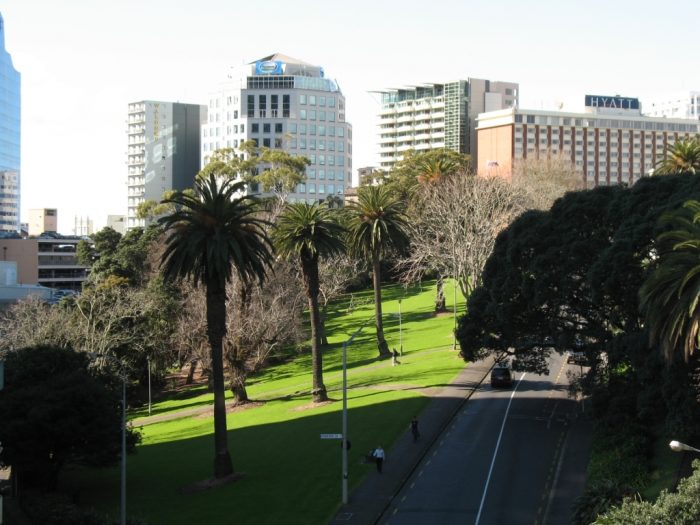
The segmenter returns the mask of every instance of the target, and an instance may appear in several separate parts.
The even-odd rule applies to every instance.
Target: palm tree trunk
[[[323,372],[321,346],[320,336],[321,332],[320,327],[320,315],[318,301],[319,285],[318,268],[317,259],[312,257],[306,257],[302,256],[302,268],[309,307],[310,315],[312,347],[312,365],[313,385],[312,394],[314,403],[328,401],[327,391],[323,381]]]
[[[388,348],[388,345],[384,337],[382,317],[381,288],[381,273],[380,260],[378,254],[375,254],[372,259],[373,271],[373,279],[375,310],[375,315],[377,339],[379,354],[379,358],[388,358],[392,355]]]
[[[225,477],[233,473],[233,467],[228,449],[227,438],[225,399],[225,391],[223,365],[223,340],[226,328],[226,301],[225,289],[216,282],[208,282],[206,296],[207,304],[207,330],[211,351],[214,400],[214,439],[215,443],[214,478],[220,478]]]

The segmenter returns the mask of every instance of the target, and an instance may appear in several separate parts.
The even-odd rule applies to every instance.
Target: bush
[[[677,492],[671,493],[664,490],[654,503],[643,501],[636,498],[628,498],[620,505],[611,509],[595,521],[595,525],[692,525],[700,523],[700,461],[696,460],[693,462],[694,472],[690,477],[680,481]]]

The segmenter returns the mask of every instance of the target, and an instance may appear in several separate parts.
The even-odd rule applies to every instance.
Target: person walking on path
[[[382,468],[385,457],[385,453],[380,444],[374,451],[373,454],[374,457],[376,462],[377,472],[381,474],[382,472]]]
[[[394,366],[401,363],[398,360],[399,354],[396,349],[397,348],[393,348],[392,355],[392,366]]]
[[[410,426],[411,432],[413,437],[413,441],[414,443],[418,441],[420,435],[418,425],[418,421],[416,417],[414,416],[411,421]]]

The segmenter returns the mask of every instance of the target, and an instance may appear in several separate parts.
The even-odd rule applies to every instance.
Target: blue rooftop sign
[[[595,107],[617,109],[627,109],[640,110],[640,104],[638,99],[634,98],[615,96],[608,96],[586,95],[585,98],[585,107]]]

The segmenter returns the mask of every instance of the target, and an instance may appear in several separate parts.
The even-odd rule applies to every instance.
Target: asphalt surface
[[[576,497],[582,493],[590,445],[590,425],[581,414],[581,404],[567,396],[567,371],[574,368],[557,355],[550,364],[550,376],[516,373],[512,389],[492,389],[488,381],[489,363],[471,363],[456,380],[458,389],[445,389],[444,396],[434,400],[419,418],[424,429],[429,423],[437,428],[434,435],[424,435],[421,442],[413,444],[408,436],[403,436],[388,452],[388,458],[400,457],[405,460],[400,466],[387,461],[384,474],[370,474],[365,482],[351,495],[349,504],[340,509],[333,523],[404,525],[457,524],[565,524],[570,522],[571,507]]]

